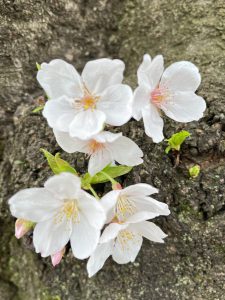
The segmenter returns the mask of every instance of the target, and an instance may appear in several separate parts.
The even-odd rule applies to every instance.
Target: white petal
[[[74,256],[79,259],[84,259],[90,256],[94,251],[97,246],[99,240],[100,234],[100,230],[93,227],[90,224],[84,215],[80,214],[80,222],[78,223],[73,223],[73,227],[72,234],[70,240],[71,245]]]
[[[87,219],[91,226],[96,227],[94,228],[100,229],[102,228],[105,222],[106,217],[104,209],[103,210],[102,206],[99,201],[94,198],[96,197],[94,197],[88,193],[82,190],[81,189],[78,198],[79,196],[79,208],[82,212],[82,214],[86,216]]]
[[[117,262],[119,264],[125,264],[129,262],[134,262],[138,253],[139,253],[143,240],[141,236],[134,231],[129,230],[129,228],[128,228],[123,231],[120,232],[116,240],[115,246],[114,246],[112,254],[113,260]]]
[[[120,126],[126,123],[131,118],[132,114],[132,102],[133,94],[131,89],[128,85],[118,84],[119,85],[114,85],[107,88],[101,95],[99,102],[97,102],[97,108],[105,113],[106,117],[106,123],[115,126]]]
[[[131,166],[139,165],[139,164],[143,163],[143,161],[141,157],[143,157],[143,153],[141,149],[139,148],[137,144],[130,139],[124,136],[122,136],[109,145],[108,143],[108,148],[109,148],[112,154],[113,159],[119,163],[124,165]]]
[[[199,86],[201,81],[201,77],[198,69],[195,65],[190,62],[186,61],[182,61],[171,64],[163,73],[160,85],[161,85],[165,86],[174,91],[190,91],[195,92],[198,87]]]
[[[112,220],[115,215],[115,209],[116,203],[121,191],[119,190],[114,190],[112,191],[111,191],[106,194],[101,198],[100,203],[102,206],[106,214],[106,219],[107,217],[106,223],[108,223]]]
[[[164,238],[168,236],[157,226],[153,223],[151,222],[143,221],[143,222],[135,224],[132,225],[139,231],[139,232],[142,236],[150,240],[155,242],[164,243]]]
[[[151,89],[149,88],[144,85],[137,87],[134,93],[132,112],[132,116],[139,122],[142,117],[142,109],[149,104],[150,100]]]
[[[103,128],[106,118],[105,114],[102,111],[89,109],[78,113],[75,117],[73,121],[70,125],[70,130],[69,132],[72,137],[76,137],[82,139],[88,139],[100,132]]]
[[[111,143],[118,139],[118,138],[122,136],[122,133],[112,133],[107,131],[103,131],[101,132],[95,136],[94,137],[95,140],[100,143]]]
[[[151,60],[150,56],[146,54],[143,58],[143,62],[142,63],[138,69],[137,73],[138,77],[138,84],[141,85],[145,85],[151,87],[152,89],[156,87],[158,85],[163,72],[164,67],[164,63],[163,56],[161,55],[157,55],[151,62]]]
[[[126,228],[130,225],[129,224],[125,224],[111,223],[105,228],[100,238],[99,243],[105,243],[116,238],[120,231]]]
[[[44,107],[43,114],[43,115],[47,120],[48,123],[50,127],[55,128],[61,131],[67,131],[69,130],[69,126],[75,116],[77,112],[73,108],[70,99],[64,96],[61,97],[53,100],[48,100]],[[61,121],[64,120],[64,122]]]
[[[35,248],[36,253],[41,253],[42,257],[46,257],[50,255],[54,254],[62,249],[68,243],[71,233],[72,228],[71,223],[72,222],[65,218],[67,217],[62,218],[62,220],[58,221],[56,217],[49,220],[42,222],[38,223],[35,227],[33,235],[33,241]]]
[[[135,197],[135,196],[139,197],[141,196],[145,196],[153,194],[158,193],[158,189],[157,189],[150,185],[145,183],[139,183],[127,187],[123,189],[122,194]]]
[[[103,59],[98,59],[91,61],[88,62],[85,66],[82,73],[82,78],[89,91],[97,95],[98,95],[103,92],[103,90],[112,85],[119,84],[122,82],[123,78],[123,74],[125,67],[124,63],[120,60],[116,59],[112,60],[112,59],[101,58]]]
[[[107,259],[111,254],[112,253],[113,241],[110,241],[112,242],[101,244],[99,244],[94,252],[90,257],[87,263],[87,268],[89,277],[91,277],[95,274],[102,268],[104,264]]]
[[[88,153],[88,145],[89,141],[71,137],[67,132],[62,132],[57,130],[53,130],[56,140],[58,144],[62,149],[68,153],[80,152],[84,153]]]
[[[34,222],[40,222],[50,218],[61,205],[61,202],[52,194],[44,188],[30,188],[28,189],[22,190],[17,193],[9,199],[10,211],[14,217],[23,219],[28,220]]]
[[[206,108],[206,104],[204,99],[202,97],[198,96],[193,92],[177,92],[175,93],[174,93],[173,97],[170,101],[166,101],[163,108],[162,106],[162,108],[166,115],[172,119],[179,122],[187,122],[196,121],[203,117],[203,114]]]
[[[91,155],[88,166],[88,171],[91,176],[93,176],[97,173],[104,169],[107,165],[111,163],[113,160],[110,153],[107,149],[102,149],[98,150]]]
[[[81,79],[75,68],[71,65],[64,61],[59,59],[54,59],[49,64],[45,63],[41,63],[41,70],[38,71],[37,76],[38,81],[45,91],[49,98],[56,98],[60,97],[64,95],[73,98],[81,97],[83,93],[82,88]]]
[[[145,131],[146,135],[147,135],[153,139],[153,142],[157,143],[161,142],[164,138],[163,133],[163,119],[162,119],[158,110],[154,105],[150,104],[149,105],[145,107],[142,111],[143,118]]]
[[[150,197],[142,197],[144,198],[138,197],[134,197],[132,200],[135,204],[138,209],[138,211],[146,211],[158,214],[159,215],[169,215],[170,213],[170,211],[167,204],[158,201]]]
[[[147,211],[139,211],[127,218],[126,223],[136,223],[151,219],[155,218],[155,217],[159,216],[159,213],[155,212]]]
[[[44,185],[47,190],[54,194],[57,198],[62,200],[69,199],[73,199],[77,197],[77,196],[80,191],[81,186],[81,182],[79,177],[70,173],[61,173],[58,175],[53,176],[46,181]]]

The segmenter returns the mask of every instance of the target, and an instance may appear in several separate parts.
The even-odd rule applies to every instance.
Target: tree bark
[[[110,299],[114,300],[133,299],[224,299],[225,277],[224,269],[225,259],[225,244],[224,240],[225,226],[225,84],[225,0],[122,0],[96,0],[51,0],[47,1],[15,0],[0,0],[0,193],[0,299],[40,299],[46,300],[75,299]],[[53,269],[49,258],[43,259],[33,251],[31,235],[17,241],[14,235],[14,221],[9,212],[7,199],[19,189],[41,185],[52,174],[38,148],[45,148],[51,152],[60,151],[53,136],[40,112],[35,114],[31,111],[37,104],[35,99],[43,93],[36,80],[36,62],[47,62],[54,58],[62,58],[73,64],[80,72],[88,60],[103,57],[111,57],[123,59],[127,65],[125,81],[134,87],[136,86],[136,71],[144,53],[164,55],[166,66],[173,62],[181,60],[190,60],[200,68],[202,83],[198,93],[207,100],[207,109],[203,119],[188,124],[176,123],[166,118],[164,132],[166,137],[182,129],[190,131],[191,137],[182,147],[179,166],[175,168],[173,154],[165,155],[166,143],[154,144],[144,133],[142,122],[132,120],[121,128],[122,133],[137,142],[145,154],[143,165],[134,168],[130,174],[121,178],[124,186],[139,182],[145,182],[153,185],[161,190],[157,198],[170,206],[171,216],[155,220],[168,235],[164,245],[160,245],[145,241],[135,263],[124,265],[117,265],[109,258],[102,270],[93,279],[87,279],[86,262],[75,260],[69,250],[59,267]],[[86,171],[87,164],[83,155],[69,155],[61,151],[63,158],[67,159],[81,172]],[[201,167],[200,175],[195,179],[189,179],[188,168],[198,163]],[[107,191],[110,185],[99,188]]]

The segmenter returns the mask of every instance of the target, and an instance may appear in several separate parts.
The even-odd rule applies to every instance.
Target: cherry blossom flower
[[[128,218],[126,222],[115,222],[108,225],[103,232],[100,238],[99,243],[96,249],[89,259],[87,265],[87,269],[90,278],[92,276],[100,270],[109,256],[112,255],[113,260],[119,264],[125,264],[130,262],[134,262],[140,250],[143,241],[143,237],[147,238],[148,240],[160,243],[164,243],[164,239],[167,235],[157,226],[154,223],[146,221],[145,214],[139,213]]]
[[[50,255],[54,255],[63,249],[66,244],[70,241],[71,246],[74,256],[80,259],[87,258],[94,250],[98,243],[101,229],[105,221],[105,214],[99,202],[92,196],[81,189],[81,183],[79,177],[69,173],[61,173],[50,178],[46,181],[43,188],[31,188],[20,191],[13,196],[9,201],[10,209],[13,216],[19,218],[29,220],[36,223],[33,234],[33,242],[37,253],[41,253],[42,257],[46,257]]]
[[[143,118],[145,130],[146,134],[152,138],[154,142],[158,143],[163,140],[163,120],[161,116],[161,110],[170,118],[178,122],[190,122],[201,118],[206,108],[206,104],[203,98],[194,94],[200,84],[201,78],[198,68],[190,62],[186,61],[182,61],[171,64],[164,72],[164,65],[163,58],[160,54],[152,60],[150,56],[145,54],[143,60],[137,71],[138,81],[138,86],[134,93],[133,110],[133,117],[138,121]]]
[[[148,184],[143,183],[139,183],[127,187],[123,189],[115,190],[109,192],[101,198],[101,204],[105,211],[107,218],[106,222],[108,223],[116,217],[120,222],[124,222],[131,216],[135,214],[144,212],[148,219],[153,218],[160,215],[169,215],[170,213],[169,209],[167,204],[158,201],[149,196],[153,194],[158,193],[157,189]]]
[[[121,164],[129,166],[134,166],[142,163],[143,162],[142,158],[143,154],[142,150],[139,148],[137,144],[130,139],[122,135],[122,133],[117,133],[117,134],[105,131],[99,133],[88,140],[83,140],[76,138],[70,137],[68,133],[61,132],[56,130],[54,130],[55,137],[60,147],[66,152],[71,153],[78,151],[88,154],[90,157],[88,168],[88,172],[93,176],[95,174],[100,171],[109,164],[115,161]]]
[[[87,139],[100,132],[103,128],[105,123],[115,126],[120,126],[124,124],[131,118],[132,112],[132,102],[133,94],[131,88],[127,85],[121,84],[123,79],[124,63],[120,60],[116,59],[115,60],[103,58],[88,62],[85,66],[80,76],[74,67],[63,60],[58,59],[52,60],[49,64],[42,63],[41,68],[38,72],[37,79],[46,92],[48,96],[51,100],[47,101],[43,111],[43,116],[47,119],[49,126],[60,131],[69,132],[70,136],[82,139]]]

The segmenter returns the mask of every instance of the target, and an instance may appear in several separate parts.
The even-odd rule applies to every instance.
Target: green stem
[[[100,199],[96,192],[95,191],[92,187],[93,186],[89,185],[89,189],[97,200],[99,200]]]
[[[101,173],[106,177],[107,177],[112,184],[113,185],[119,183],[111,177],[111,176],[106,173],[102,171],[99,173]]]

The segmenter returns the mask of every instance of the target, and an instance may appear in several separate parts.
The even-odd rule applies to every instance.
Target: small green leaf
[[[166,149],[165,148],[165,153],[168,154],[171,149],[170,145],[169,147],[168,145]]]
[[[42,151],[47,159],[49,165],[54,174],[59,174],[63,172],[69,172],[75,175],[77,175],[77,173],[75,169],[71,166],[70,165],[69,163],[64,160],[60,158],[60,154],[58,152],[55,156],[50,153],[46,150],[42,148],[40,150]]]
[[[75,169],[66,161],[60,158],[60,153],[57,153],[55,156],[55,161],[58,167],[60,173],[63,172],[69,172],[73,174],[77,175],[77,173]]]
[[[168,154],[171,149],[175,150],[180,151],[180,148],[182,144],[186,139],[186,138],[190,136],[190,133],[187,131],[183,130],[179,132],[174,134],[168,139],[165,140],[168,142],[168,145],[165,151]]]
[[[36,62],[36,66],[38,71],[41,70],[41,65],[40,64]]]
[[[32,109],[32,113],[36,113],[44,109],[44,105],[41,105],[37,107],[33,110]]]
[[[107,182],[109,181],[108,177],[107,177],[103,174],[100,172],[99,172],[92,177],[89,173],[84,174],[82,178],[82,186],[84,189],[88,189],[88,186],[91,184],[97,184]],[[111,178],[115,178],[126,174],[132,170],[132,167],[128,166],[120,165],[118,166],[108,166],[102,170],[104,173],[108,174]]]
[[[39,150],[42,151],[46,158],[50,167],[54,174],[59,174],[60,172],[57,164],[55,160],[55,156],[51,154],[51,153],[46,150],[42,148]]]
[[[198,165],[194,165],[193,167],[189,168],[189,173],[190,177],[195,178],[199,175],[200,171],[200,166]]]

